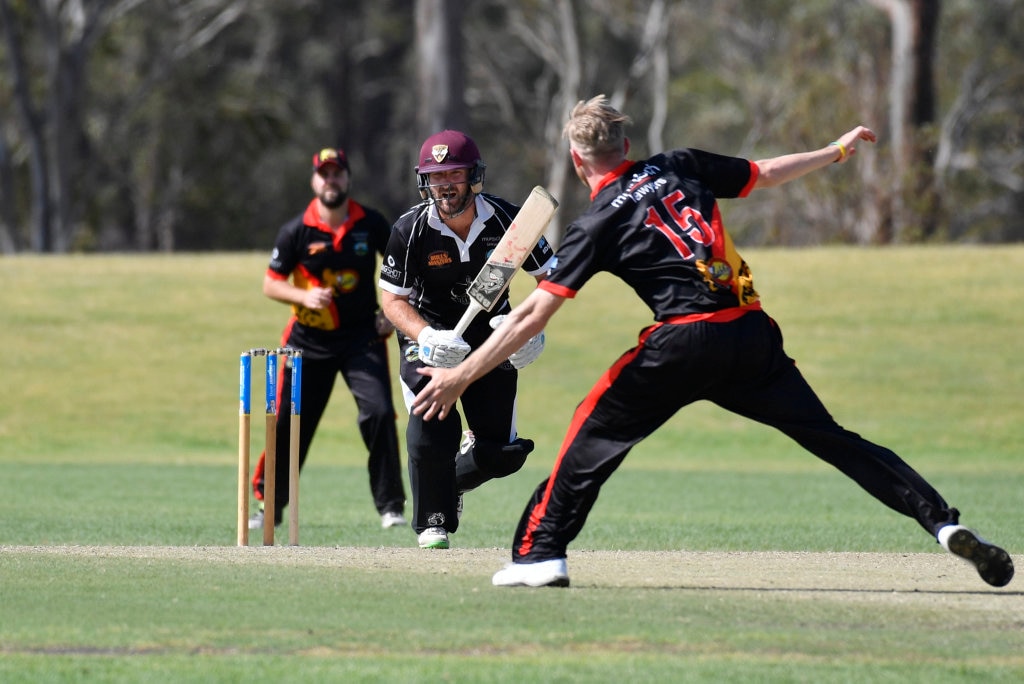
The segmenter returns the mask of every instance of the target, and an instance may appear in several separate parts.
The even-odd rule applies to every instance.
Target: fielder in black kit
[[[378,309],[375,281],[378,254],[382,254],[390,234],[390,225],[383,215],[349,197],[351,179],[347,157],[342,149],[325,148],[313,157],[312,189],[315,195],[304,211],[280,227],[264,278],[263,291],[267,297],[289,305],[292,312],[282,333],[281,344],[303,352],[302,407],[299,441],[300,466],[304,462],[339,375],[347,385],[357,406],[359,431],[368,452],[367,467],[373,501],[384,528],[402,528],[407,524],[403,514],[405,501],[396,419],[386,341],[394,329]],[[291,373],[282,366],[278,383],[277,454],[288,454],[290,434],[288,403],[280,400],[291,392]],[[276,463],[275,525],[281,522],[284,507],[288,502],[288,459],[279,457]],[[255,497],[263,503],[265,452],[260,457],[252,482]],[[255,530],[264,525],[264,508],[262,504],[248,525]]]
[[[839,426],[785,352],[780,328],[762,309],[749,267],[737,252],[720,216],[717,198],[745,198],[754,188],[774,187],[851,157],[860,142],[875,142],[876,135],[860,125],[821,149],[753,162],[692,149],[678,149],[635,162],[626,158],[630,144],[623,131],[629,120],[600,96],[577,104],[565,128],[575,169],[591,192],[591,207],[568,227],[549,275],[485,344],[454,369],[425,369],[432,379],[415,400],[413,411],[426,419],[442,417],[469,382],[492,367],[537,330],[596,273],[607,270],[628,284],[651,310],[656,322],[641,332],[637,346],[622,355],[578,406],[549,477],[537,487],[518,524],[512,547],[512,563],[493,575],[496,586],[567,586],[566,549],[581,530],[601,488],[634,446],[689,403],[702,399],[782,431],[807,450],[840,470],[887,507],[914,519],[948,551],[972,563],[984,581],[994,586],[1007,585],[1014,573],[1010,555],[958,523],[959,515],[926,480],[893,452]]]
[[[402,352],[400,378],[407,405],[429,379],[417,372],[425,366],[446,367],[456,364],[487,339],[509,310],[508,293],[504,293],[491,312],[478,315],[461,338],[453,330],[469,306],[468,288],[518,213],[519,206],[482,191],[485,167],[475,142],[463,133],[447,129],[429,137],[421,147],[416,170],[422,201],[396,221],[387,247],[379,281],[384,311],[398,329]],[[493,478],[508,476],[522,468],[534,442],[518,437],[516,422],[518,370],[533,362],[543,349],[544,337],[540,330],[465,389],[462,406],[467,428],[464,432],[460,413],[453,411],[443,420],[426,422],[411,413],[407,427],[408,464],[413,503],[413,524],[420,548],[449,549],[449,535],[458,529],[462,495]],[[547,271],[553,252],[542,237],[522,267],[539,281]]]

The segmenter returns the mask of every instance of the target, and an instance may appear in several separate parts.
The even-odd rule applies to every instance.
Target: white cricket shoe
[[[248,528],[251,530],[256,530],[263,529],[264,525],[265,513],[264,508],[261,506],[250,518],[248,521]],[[275,528],[281,525],[281,519],[279,518],[275,523]]]
[[[940,544],[950,553],[971,563],[985,582],[993,586],[1002,587],[1009,583],[1015,573],[1011,556],[1003,549],[985,540],[968,528],[961,525],[947,525],[939,530],[937,537]]]
[[[429,549],[449,549],[449,544],[448,533],[443,527],[431,527],[426,529],[418,535],[418,544],[420,548]]]
[[[248,521],[248,529],[253,530],[262,529],[264,524],[264,510],[258,509]]]
[[[381,526],[385,529],[407,525],[407,521],[401,513],[388,511],[381,515]]]
[[[540,587],[546,586],[559,587],[568,587],[570,583],[565,557],[533,563],[510,563],[493,575],[492,582],[493,586],[517,586]]]

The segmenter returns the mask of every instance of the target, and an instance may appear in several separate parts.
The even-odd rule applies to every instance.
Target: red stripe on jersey
[[[537,286],[538,288],[555,295],[565,298],[574,298],[577,293],[577,291],[561,285],[554,284],[546,280],[542,280]]]
[[[750,178],[747,183],[738,195],[739,198],[743,198],[747,197],[754,187],[759,177],[760,170],[755,162],[751,161],[750,164],[751,169],[750,172]]]
[[[287,346],[289,340],[293,329],[297,322],[297,318],[293,316],[289,318],[282,334],[280,343],[282,347]]]
[[[657,323],[641,331],[637,346],[623,354],[600,378],[576,410],[555,462],[542,499],[532,510],[519,547],[519,556],[526,556],[532,547],[534,532],[545,514],[564,454],[584,423],[591,414],[598,401],[613,383],[620,373],[622,368],[631,362],[640,352],[650,334],[665,323]]]
[[[269,268],[268,268],[266,272],[266,276],[270,277],[272,279],[276,280],[283,281],[287,280],[288,276],[279,273]]]
[[[690,314],[671,317],[662,322],[664,324],[684,324],[702,321],[717,323],[729,322],[737,319],[749,312],[762,309],[760,301],[756,301],[747,305],[729,308],[716,311]]]

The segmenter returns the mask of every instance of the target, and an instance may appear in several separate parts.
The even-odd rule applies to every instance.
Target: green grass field
[[[504,562],[514,526],[532,488],[546,475],[576,402],[651,319],[632,293],[611,278],[597,278],[551,322],[545,354],[521,375],[520,430],[539,446],[523,471],[466,496],[466,516],[449,552],[422,552],[410,530],[381,530],[371,503],[351,398],[339,384],[302,476],[300,548],[235,548],[238,352],[276,344],[288,310],[260,295],[265,254],[29,257],[0,258],[0,370],[9,399],[0,405],[0,513],[0,682],[243,682],[267,679],[294,682],[623,682],[917,682],[1020,681],[1024,676],[1024,579],[994,591],[941,549],[912,522],[884,508],[838,474],[779,435],[708,405],[690,406],[634,451],[609,483],[569,556],[574,586],[567,590],[498,590],[489,577]],[[895,450],[932,481],[969,524],[1018,555],[1024,547],[1024,373],[1018,337],[1024,328],[1024,247],[944,247],[877,249],[744,250],[767,310],[780,322],[791,354],[841,424]],[[513,283],[515,301],[530,287],[522,276]]]

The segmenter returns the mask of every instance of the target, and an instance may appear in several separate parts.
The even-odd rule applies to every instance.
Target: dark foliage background
[[[0,0],[0,253],[138,250],[159,251],[267,249],[279,225],[309,201],[310,156],[324,145],[341,145],[352,159],[355,198],[395,218],[418,199],[412,168],[420,142],[441,126],[466,128],[484,151],[488,190],[520,201],[534,184],[546,184],[563,202],[552,237],[587,201],[571,173],[559,133],[567,110],[577,100],[604,92],[633,117],[633,157],[666,147],[694,146],[755,159],[822,145],[857,123],[872,125],[883,140],[855,162],[746,202],[729,203],[726,221],[744,244],[898,243],[935,241],[1000,242],[1021,240],[1024,198],[1024,7],[1021,0],[873,0],[787,2],[782,0],[562,0],[513,2],[509,0],[347,0],[343,3],[308,0]]]

